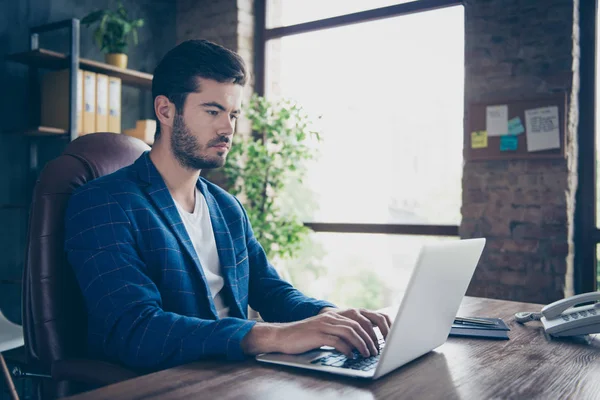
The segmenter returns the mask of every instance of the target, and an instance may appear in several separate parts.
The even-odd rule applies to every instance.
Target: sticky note
[[[508,131],[509,135],[517,135],[523,133],[525,130],[523,125],[522,124],[520,117],[516,117],[509,120],[508,121]]]
[[[471,146],[473,149],[486,148],[488,147],[488,142],[487,131],[483,130],[485,131],[475,131],[471,133]]]
[[[500,138],[500,150],[503,151],[513,151],[517,150],[518,144],[518,137],[513,135],[505,135]]]
[[[497,105],[493,106],[486,106],[486,129],[487,135],[492,136],[499,136],[508,134],[508,105]]]

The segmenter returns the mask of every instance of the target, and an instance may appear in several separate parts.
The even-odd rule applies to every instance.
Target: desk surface
[[[235,399],[336,399],[352,400],[413,398],[452,399],[488,399],[492,398],[563,399],[567,398],[600,399],[600,335],[566,339],[549,338],[544,332],[539,321],[521,325],[513,321],[512,316],[516,311],[538,311],[539,305],[466,297],[459,312],[459,316],[486,316],[503,318],[511,328],[508,342],[482,339],[449,338],[446,343],[424,356],[375,381],[367,381],[304,370],[260,364],[252,360],[240,363],[220,362],[199,362],[154,373],[76,396],[71,399],[168,399],[207,398],[224,400]]]

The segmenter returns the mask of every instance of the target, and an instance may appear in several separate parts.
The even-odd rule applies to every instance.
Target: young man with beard
[[[67,211],[65,247],[85,299],[88,317],[88,348],[90,356],[136,368],[156,370],[210,357],[219,357],[233,360],[264,352],[301,353],[327,344],[348,355],[356,348],[363,356],[378,354],[375,326],[386,336],[390,326],[390,318],[380,313],[356,309],[341,310],[327,302],[308,298],[279,277],[254,235],[244,208],[236,198],[199,176],[202,169],[222,167],[232,143],[236,121],[240,115],[242,92],[247,79],[245,64],[238,55],[220,46],[204,40],[190,40],[172,49],[159,64],[154,74],[152,91],[158,127],[152,150],[143,154],[134,164],[84,185],[73,194]],[[260,313],[265,322],[250,321],[247,317],[248,304]]]

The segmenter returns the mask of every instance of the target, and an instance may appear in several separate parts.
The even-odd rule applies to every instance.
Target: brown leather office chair
[[[80,137],[70,143],[62,154],[44,167],[36,183],[29,218],[28,238],[23,276],[23,323],[28,369],[50,375],[51,379],[41,380],[36,390],[39,396],[46,398],[60,397],[132,378],[139,374],[119,366],[86,358],[87,320],[83,298],[71,268],[68,264],[64,250],[64,218],[69,197],[76,188],[91,180],[111,173],[134,162],[149,147],[140,140],[128,136],[111,133],[97,133]]]

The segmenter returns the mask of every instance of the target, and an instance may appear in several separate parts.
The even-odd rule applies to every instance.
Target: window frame
[[[294,35],[378,20],[462,5],[463,0],[420,0],[353,13],[281,27],[271,28],[266,28],[267,8],[267,0],[256,0],[255,4],[254,77],[255,77],[254,90],[259,96],[264,96],[266,88],[266,50],[268,41]],[[316,232],[361,233],[435,236],[459,236],[459,225],[453,225],[378,224],[366,223],[329,223],[312,221],[303,224]]]
[[[600,230],[597,226],[597,201],[596,190],[598,184],[596,174],[597,155],[596,144],[596,53],[598,0],[579,1],[580,55],[579,65],[580,81],[578,102],[579,108],[579,120],[577,133],[578,149],[578,167],[577,176],[578,184],[576,195],[574,225],[574,290],[576,294],[594,291],[598,290],[597,273],[597,246],[600,242]]]
[[[596,147],[595,105],[596,101],[596,38],[598,13],[598,0],[579,1],[580,43],[580,86],[579,97],[578,152],[578,185],[576,196],[574,227],[574,286],[575,294],[598,290],[597,273],[597,247],[600,243],[600,230],[597,226],[596,165],[597,160]],[[280,38],[287,36],[404,15],[460,5],[464,5],[462,0],[421,0],[287,26],[272,28],[266,28],[267,0],[255,0],[255,27],[254,50],[255,92],[260,95],[265,94],[266,48],[268,40]],[[370,233],[416,235],[459,236],[459,225],[426,225],[331,223],[310,222],[304,224],[317,232]]]

